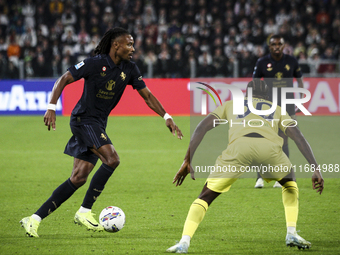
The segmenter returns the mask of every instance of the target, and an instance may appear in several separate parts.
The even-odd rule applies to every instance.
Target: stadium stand
[[[235,0],[231,1],[215,0],[181,0],[122,0],[118,1],[108,0],[94,0],[64,1],[58,0],[44,1],[20,0],[12,1],[0,0],[0,79],[23,79],[39,77],[58,77],[70,66],[91,55],[97,43],[108,28],[118,26],[128,29],[134,37],[136,51],[134,59],[138,64],[144,76],[169,78],[186,77],[250,77],[256,60],[268,52],[266,42],[269,35],[276,33],[284,34],[287,44],[286,53],[294,55],[300,62],[304,71],[304,76],[337,76],[339,71],[340,19],[340,2],[336,0],[323,1],[311,0],[290,1],[278,0]]]

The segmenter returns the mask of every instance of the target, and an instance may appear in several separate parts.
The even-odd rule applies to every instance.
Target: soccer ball
[[[125,215],[122,209],[119,208],[115,206],[110,206],[105,208],[104,208],[100,214],[99,218],[99,222],[104,228],[107,232],[117,232],[121,230],[124,226],[125,222]]]

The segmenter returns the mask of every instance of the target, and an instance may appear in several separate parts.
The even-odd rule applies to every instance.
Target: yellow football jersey
[[[221,120],[227,120],[227,124],[229,125],[229,143],[231,143],[236,139],[250,133],[257,133],[261,135],[271,141],[282,146],[283,144],[283,140],[278,134],[278,130],[279,128],[285,133],[287,126],[293,125],[294,127],[297,123],[294,119],[293,121],[287,112],[285,116],[281,114],[281,107],[277,106],[276,110],[272,113],[268,115],[257,115],[251,112],[248,107],[248,98],[246,97],[244,101],[244,114],[238,115],[233,115],[233,101],[227,101],[210,113],[216,117]],[[264,99],[257,98],[253,98],[252,103],[255,109],[260,110],[267,110],[271,108],[272,102],[268,101]],[[223,121],[218,122],[223,123]]]

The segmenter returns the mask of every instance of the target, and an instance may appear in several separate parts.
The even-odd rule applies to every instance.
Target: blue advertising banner
[[[53,87],[55,80],[34,80],[30,81],[18,80],[4,80],[0,82],[0,115],[42,115],[46,112],[47,106],[49,102],[51,91]],[[62,106],[60,98],[57,104],[57,108],[56,113],[61,116],[62,110]]]

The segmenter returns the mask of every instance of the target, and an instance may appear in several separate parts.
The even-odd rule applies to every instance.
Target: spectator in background
[[[263,35],[268,36],[272,34],[276,34],[278,31],[278,25],[273,22],[275,21],[271,18],[270,18],[266,21],[268,22],[264,24],[264,29],[263,27],[264,33],[265,34]]]
[[[305,52],[301,51],[300,51],[298,55],[299,56],[296,56],[299,61],[300,69],[301,67],[301,72],[304,74],[309,74],[310,72],[310,68],[308,64],[306,63],[308,62],[307,57]]]
[[[54,55],[54,57],[51,64],[52,72],[52,77],[57,78],[55,77],[60,77],[60,75],[62,75],[61,69],[61,65],[60,56],[58,55]]]
[[[228,61],[226,57],[223,54],[223,52],[221,48],[216,48],[214,51],[213,60],[212,62],[214,67],[216,71],[216,76],[220,77],[224,77],[228,76],[228,70],[227,65]]]
[[[318,45],[319,41],[320,43],[321,37],[317,29],[313,27],[313,28],[310,29],[306,37],[306,39],[305,43],[308,45],[312,44],[313,43],[317,43]]]
[[[158,60],[156,54],[155,56],[155,52],[151,49],[149,49],[145,57],[144,58],[145,65],[146,65],[149,71],[149,66],[150,66],[154,69],[152,70],[157,70],[157,65],[158,61],[156,60]]]
[[[197,77],[207,78],[212,77],[214,77],[216,73],[215,67],[212,65],[210,63],[209,65],[205,59],[204,62],[201,66],[200,64],[197,71]]]
[[[145,27],[151,24],[152,23],[157,23],[157,17],[156,17],[154,9],[152,5],[146,5],[144,11],[142,15],[142,18],[143,26],[145,26]]]
[[[31,78],[36,77],[36,76],[34,72],[34,70],[32,66],[32,62],[30,59],[29,61],[25,61],[24,66],[24,76],[27,80],[27,78]]]
[[[19,70],[17,66],[15,65],[14,61],[10,59],[8,62],[8,66],[6,72],[5,78],[8,79],[19,79]]]
[[[330,15],[329,15],[324,7],[322,7],[316,15],[316,23],[319,25],[323,26],[327,26],[330,22]]]
[[[228,44],[230,40],[235,40],[233,41],[237,44],[240,43],[241,39],[241,37],[238,33],[237,35],[237,31],[235,27],[231,27],[228,32],[228,33],[224,38],[224,44]]]
[[[242,50],[240,59],[239,64],[240,77],[252,77],[253,70],[255,65],[256,61],[252,54],[251,55],[251,51],[246,50]]]
[[[254,48],[253,54],[255,58],[256,57],[258,59],[264,56],[265,52],[262,46],[258,45],[257,44]]]
[[[61,41],[64,45],[64,49],[65,47],[69,48],[73,48],[73,46],[77,43],[78,37],[77,39],[77,35],[75,35],[72,27],[66,27],[64,32],[61,37]]]
[[[0,54],[5,54],[7,55],[8,44],[6,42],[4,38],[5,37],[0,36]]]
[[[76,43],[73,49],[73,53],[77,63],[78,62],[79,62],[88,57],[89,57],[86,51],[86,43],[85,39],[81,39],[78,43]]]
[[[141,72],[142,76],[146,76],[147,74],[147,66],[145,64],[144,57],[142,49],[137,48],[135,48],[139,50],[136,50],[133,56],[133,60],[139,68],[140,72]]]
[[[253,52],[254,48],[254,45],[250,42],[249,42],[247,37],[246,37],[242,39],[240,44],[238,44],[237,49],[236,47],[237,52],[241,53],[245,51],[252,52]]]
[[[44,56],[43,54],[39,54],[36,59],[36,60],[33,64],[33,68],[35,76],[38,77],[50,77],[52,76],[51,67],[50,63],[46,61]]]
[[[295,49],[294,47],[293,56],[299,58],[301,51],[305,56],[306,58],[305,52],[306,54],[306,49],[302,41],[301,41],[297,43]],[[305,59],[304,57],[303,59]]]
[[[179,44],[181,48],[183,47],[184,43],[184,39],[181,34],[180,31],[177,31],[173,33],[169,41],[170,48],[171,46],[172,48],[175,44]]]
[[[198,64],[201,65],[205,64],[206,63],[208,65],[212,65],[213,61],[211,54],[206,50],[204,50],[203,52],[202,50],[202,54],[198,57]]]
[[[74,62],[73,59],[69,51],[67,51],[63,56],[63,57],[61,61],[61,71],[62,73],[66,72],[69,67],[75,64],[75,60]]]
[[[294,48],[292,46],[289,42],[290,41],[286,41],[285,46],[283,50],[283,53],[289,55],[293,55]]]
[[[227,43],[225,47],[224,48],[224,54],[229,58],[234,57],[232,56],[236,56],[236,44],[234,39],[231,40],[230,40],[228,44]]]
[[[34,28],[27,26],[24,33],[20,36],[19,42],[19,46],[22,47],[25,45],[29,45],[31,47],[35,47],[37,44],[37,37]]]
[[[322,59],[329,60],[336,60],[336,59],[333,48],[330,46],[328,46],[325,50],[323,54],[321,56]]]
[[[64,10],[64,5],[62,1],[58,0],[52,0],[49,4],[49,10],[51,15],[50,18],[54,21],[60,18]]]
[[[72,6],[71,4],[67,4],[65,7],[65,11],[62,13],[61,17],[61,21],[64,26],[65,27],[69,26],[75,29],[75,26],[77,21],[77,17],[72,8]]]
[[[32,0],[27,0],[24,2],[26,2],[22,7],[22,15],[24,15],[24,22],[25,26],[33,28],[34,26],[35,28],[35,20],[34,16],[36,11],[36,5],[34,4],[32,4]]]
[[[165,78],[169,78],[169,73],[168,73],[171,67],[175,67],[172,65],[171,64],[171,57],[167,49],[163,49],[158,56],[157,73],[160,77]]]
[[[14,34],[13,32],[9,38],[9,44],[7,50],[7,56],[10,61],[8,62],[10,62],[16,66],[18,66],[18,62],[20,57],[21,51],[21,49],[18,43],[17,42],[16,36],[15,31]]]
[[[182,52],[181,50],[177,50],[175,53],[173,58],[170,63],[171,63],[170,72],[170,78],[174,78],[189,77],[190,73],[187,68],[188,64],[182,56]]]
[[[100,25],[99,24],[98,18],[96,16],[92,16],[90,20],[89,31],[89,33],[92,37],[95,34],[102,34],[103,30],[102,32]]]
[[[7,70],[8,64],[6,59],[2,53],[0,53],[0,80],[1,80],[5,79],[7,74]]]

